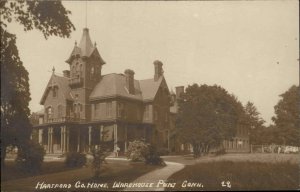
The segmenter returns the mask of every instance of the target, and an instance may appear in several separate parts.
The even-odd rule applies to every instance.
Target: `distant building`
[[[102,140],[111,144],[111,151],[120,148],[121,154],[127,151],[128,143],[130,141],[143,138],[148,142],[160,148],[167,148],[169,144],[168,138],[170,123],[169,115],[170,109],[170,93],[163,74],[163,63],[159,61],[154,61],[154,73],[152,78],[137,81],[134,77],[135,72],[127,68],[123,74],[102,74],[101,70],[105,63],[100,54],[96,46],[92,44],[89,34],[89,30],[85,27],[79,46],[76,42],[69,58],[65,61],[69,64],[70,70],[63,71],[63,76],[56,75],[54,70],[41,99],[40,104],[44,106],[44,113],[39,115],[39,125],[34,126],[38,133],[38,140],[45,148],[48,153],[63,153],[71,151],[89,152],[90,146],[98,143]],[[104,130],[106,134],[104,138],[102,134]]]

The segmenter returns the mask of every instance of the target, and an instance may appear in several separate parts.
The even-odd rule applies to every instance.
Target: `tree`
[[[60,1],[0,1],[0,14],[1,18],[0,23],[1,45],[1,164],[3,167],[6,154],[6,150],[8,146],[26,147],[28,144],[30,139],[31,127],[29,119],[30,111],[28,107],[30,99],[28,71],[24,67],[19,55],[16,43],[16,35],[9,32],[7,26],[13,21],[22,25],[26,32],[35,28],[41,31],[46,39],[52,35],[63,37],[69,37],[72,30],[75,29],[68,16],[71,12],[64,8]]]
[[[275,116],[271,119],[274,121],[276,128],[275,134],[274,136],[278,142],[278,144],[290,145],[295,146],[300,146],[300,111],[299,109],[300,103],[299,86],[297,86],[293,85],[293,86],[289,88],[286,92],[280,95],[281,98],[275,107],[274,106],[275,112]]]
[[[179,109],[176,122],[176,126],[179,131],[182,141],[192,143],[195,158],[198,157],[203,153],[208,153],[211,147],[219,147],[224,139],[230,139],[235,136],[238,127],[242,125],[244,116],[243,106],[237,99],[235,96],[231,95],[223,88],[216,85],[212,86],[192,84],[194,85],[186,87],[186,91],[179,100]]]
[[[250,131],[250,143],[253,144],[262,144],[263,139],[262,138],[262,134],[264,130],[264,126],[263,125],[265,121],[260,117],[260,114],[257,109],[252,102],[247,102],[247,103],[244,108],[245,110],[245,122]]]

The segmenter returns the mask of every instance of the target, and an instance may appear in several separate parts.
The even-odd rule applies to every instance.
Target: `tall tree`
[[[300,146],[300,111],[299,109],[300,105],[300,101],[299,86],[293,85],[293,86],[289,88],[286,92],[280,95],[281,98],[275,107],[274,106],[275,111],[275,115],[272,119],[274,122],[276,126],[275,136],[278,143],[279,144],[298,146]]]
[[[19,55],[19,54],[16,44],[17,37],[8,30],[9,23],[13,22],[21,24],[24,28],[25,32],[36,28],[43,33],[46,39],[52,35],[63,37],[69,37],[72,30],[75,29],[68,16],[71,12],[64,8],[60,1],[0,1],[0,19],[1,49],[1,165],[4,165],[4,161],[6,154],[6,150],[8,146],[16,146],[19,148],[25,147],[30,138],[31,128],[30,122],[28,118],[30,114],[28,106],[30,99],[28,71],[24,67]]]
[[[231,95],[223,88],[219,86],[211,86],[195,84],[186,88],[186,92],[184,93],[179,101],[179,107],[178,116],[176,121],[176,125],[182,141],[188,142],[192,144],[194,152],[194,156],[197,157],[203,153],[207,153],[213,147],[219,147],[221,143],[224,139],[230,139],[235,136],[238,126],[240,126],[243,120],[244,116],[243,106],[237,99],[235,96]]]
[[[248,127],[249,127],[250,133],[250,143],[253,144],[261,144],[262,140],[261,135],[262,137],[262,132],[264,131],[264,127],[263,125],[265,121],[260,117],[260,114],[255,106],[252,102],[247,102],[247,103],[244,108],[245,108],[245,114],[246,114],[245,118],[245,122]]]

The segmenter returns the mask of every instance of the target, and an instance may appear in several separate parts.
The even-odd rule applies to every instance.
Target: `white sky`
[[[135,70],[135,79],[143,79],[152,78],[154,72],[153,61],[157,59],[162,60],[166,79],[170,89],[180,85],[188,86],[194,83],[211,85],[216,84],[220,85],[235,95],[244,104],[248,101],[253,102],[268,124],[271,123],[271,118],[274,114],[274,107],[279,99],[278,95],[284,92],[294,84],[298,85],[299,73],[298,69],[299,47],[299,18],[298,1],[293,0],[289,1],[204,1],[146,2],[107,2],[93,1],[87,3],[88,14],[87,25],[90,30],[92,41],[96,41],[101,55],[107,64],[103,68],[103,74],[112,73],[122,73],[128,68]],[[54,66],[57,73],[62,73],[63,69],[68,69],[68,64],[64,62],[69,56],[73,48],[75,40],[80,41],[82,30],[85,26],[85,1],[64,1],[63,3],[68,10],[72,11],[70,18],[76,28],[69,39],[54,37],[45,40],[41,32],[35,30],[25,33],[19,25],[11,24],[8,30],[17,35],[17,43],[22,61],[29,72],[31,96],[30,108],[33,112],[42,108],[39,103]]]

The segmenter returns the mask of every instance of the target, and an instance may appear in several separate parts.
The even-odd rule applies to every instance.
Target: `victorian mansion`
[[[123,74],[112,73],[110,74],[102,74],[102,68],[105,64],[95,44],[93,44],[89,35],[89,30],[85,27],[79,45],[75,45],[69,57],[66,61],[70,70],[63,71],[63,76],[56,75],[54,70],[41,99],[40,104],[44,106],[44,110],[39,119],[39,125],[35,126],[38,131],[38,142],[43,145],[48,153],[64,153],[70,151],[89,152],[90,146],[99,144],[101,140],[109,143],[112,151],[118,148],[121,152],[126,152],[129,141],[143,138],[148,142],[159,147],[167,148],[169,143],[168,141],[170,122],[169,123],[170,107],[170,93],[163,74],[162,62],[158,61],[154,61],[154,75],[148,79],[136,80],[134,77],[135,72],[130,69],[126,69]]]

